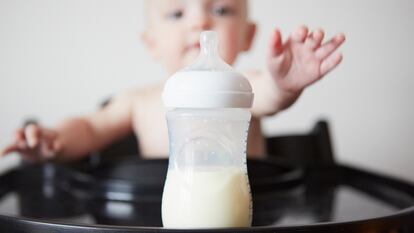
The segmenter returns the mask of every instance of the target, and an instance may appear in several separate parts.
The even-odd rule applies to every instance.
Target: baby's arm
[[[58,135],[60,135],[59,140],[61,144],[61,152],[58,158],[60,160],[66,160],[75,159],[78,157],[103,148],[118,138],[125,136],[132,131],[132,120],[131,118],[133,95],[128,93],[115,97],[107,106],[88,116],[69,120],[64,122],[57,127]]]
[[[64,161],[75,160],[93,151],[98,150],[118,138],[128,134],[132,130],[131,123],[132,94],[123,94],[113,99],[109,105],[90,115],[82,117],[68,119],[62,122],[52,129],[48,129],[35,125],[30,125],[25,128],[16,130],[15,141],[1,152],[2,155],[12,152],[18,152],[26,159],[34,161],[42,161],[52,159],[60,161]]]
[[[339,34],[322,44],[324,34],[322,30],[317,30],[309,34],[308,28],[301,26],[283,44],[280,31],[276,30],[271,40],[268,58],[268,64],[269,72],[264,74],[256,73],[247,74],[255,92],[255,99],[252,111],[253,115],[259,117],[274,114],[292,105],[306,87],[316,82],[336,67],[342,61],[342,55],[335,52],[340,45],[346,40],[343,34]]]

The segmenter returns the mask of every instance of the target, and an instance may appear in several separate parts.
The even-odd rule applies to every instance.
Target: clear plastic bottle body
[[[251,114],[247,109],[229,108],[197,109],[186,109],[180,108],[167,112],[167,118],[170,142],[170,151],[169,166],[162,201],[162,218],[164,227],[182,228],[229,227],[247,227],[251,225],[252,210],[251,195],[247,173],[246,156],[246,148],[248,131]]]

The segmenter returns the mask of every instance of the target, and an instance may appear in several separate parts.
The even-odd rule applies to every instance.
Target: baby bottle
[[[247,79],[235,71],[220,58],[218,51],[218,37],[216,33],[211,31],[201,32],[200,41],[200,54],[193,64],[174,75],[166,82],[163,93],[163,99],[165,106],[169,109],[166,114],[169,134],[169,165],[162,200],[162,220],[164,227],[173,228],[205,228],[228,227],[247,227],[251,225],[252,213],[251,195],[247,172],[246,159],[246,146],[249,126],[251,115],[248,109],[252,106],[253,96],[252,89]]]

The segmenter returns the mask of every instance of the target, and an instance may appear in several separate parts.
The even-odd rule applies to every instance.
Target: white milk
[[[172,169],[168,171],[162,202],[162,219],[164,227],[175,228],[200,228],[223,227],[247,227],[251,225],[251,195],[247,177],[245,171],[240,168],[229,167],[204,170],[192,170],[184,172]]]

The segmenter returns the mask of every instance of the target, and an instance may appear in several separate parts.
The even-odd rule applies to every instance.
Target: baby
[[[89,115],[65,120],[53,128],[49,128],[32,124],[16,131],[14,141],[1,151],[1,156],[16,151],[26,159],[37,162],[47,160],[66,161],[79,159],[93,151],[99,150],[120,138],[133,132],[138,136],[140,152],[144,158],[164,157],[168,155],[168,136],[165,115],[165,109],[161,98],[164,82],[157,85],[125,92],[113,98],[109,105]],[[142,39],[151,56],[164,67],[169,75],[190,64],[197,57],[200,48],[199,41],[200,33],[205,30],[212,30],[218,32],[220,44],[219,48],[221,57],[229,64],[234,64],[240,53],[249,51],[255,35],[256,25],[248,19],[248,0],[152,0],[146,2],[147,24]],[[346,40],[342,33],[323,43],[324,33],[320,29],[310,32],[306,26],[300,26],[286,40],[282,40],[281,32],[276,28],[270,40],[267,57],[268,70],[266,72],[250,71],[244,73],[251,83],[255,97],[251,110],[252,116],[247,147],[249,156],[265,156],[265,142],[261,131],[260,122],[261,117],[275,114],[293,104],[306,87],[316,82],[336,67],[342,61],[342,55],[335,50]]]

